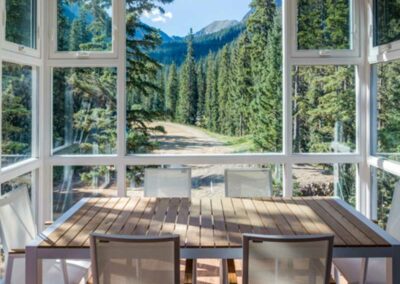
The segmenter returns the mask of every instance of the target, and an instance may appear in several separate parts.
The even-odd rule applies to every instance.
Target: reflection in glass
[[[375,102],[375,108],[373,111],[373,116],[376,115],[376,119],[377,139],[376,143],[372,143],[375,145],[374,153],[380,156],[399,161],[400,159],[400,118],[399,114],[400,110],[400,86],[399,82],[400,68],[400,61],[392,61],[394,62],[381,63],[376,65],[377,82],[376,86],[377,86]]]
[[[37,7],[36,0],[6,0],[6,12],[5,35],[6,41],[8,41],[23,46],[35,49],[36,47],[36,11]]]
[[[378,222],[381,227],[385,227],[388,220],[389,215],[392,202],[392,199],[396,183],[400,182],[400,177],[394,175],[379,169],[373,169],[373,174],[376,174],[376,183],[378,195],[378,203],[377,208],[378,216]]]
[[[356,108],[355,85],[355,68],[352,66],[336,66],[297,66],[292,69],[293,87],[293,152],[300,153],[324,153],[328,152],[343,153],[355,152],[356,146]]]
[[[83,0],[77,1],[57,0],[57,51],[112,51],[112,13],[111,0],[98,1],[94,0]]]
[[[336,196],[344,200],[353,206],[355,206],[356,178],[356,164],[298,164],[293,166],[294,190],[294,196]]]
[[[298,0],[297,36],[298,42],[297,42],[299,50],[316,50],[333,49],[340,50],[352,48],[351,29],[351,6],[352,0],[339,0],[335,1],[329,0]]]
[[[5,62],[2,62],[2,121],[1,166],[5,167],[20,161],[30,158],[32,153],[32,113],[33,79],[33,71],[32,67]]]
[[[397,0],[374,0],[374,46],[386,44],[400,39],[400,2]]]
[[[28,173],[8,181],[1,184],[1,195],[3,195],[17,189],[27,189],[29,193],[30,197],[32,193],[32,173]]]
[[[117,195],[116,182],[116,172],[113,166],[57,166],[53,168],[53,213],[54,219],[67,211],[72,206],[81,199],[87,197],[112,197]]]
[[[116,153],[116,68],[55,68],[53,71],[53,152],[59,154],[111,154]]]

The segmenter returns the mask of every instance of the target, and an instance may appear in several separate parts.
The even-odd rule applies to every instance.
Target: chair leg
[[[222,259],[220,263],[220,283],[223,284],[227,284],[228,282],[227,283],[228,265],[228,260],[226,259]]]
[[[6,259],[6,267],[5,282],[3,283],[8,284],[10,284],[11,283],[13,267],[14,263],[14,257],[12,255],[8,255]]]
[[[69,284],[69,280],[68,273],[67,263],[65,259],[60,259],[60,264],[62,271],[63,278],[64,284]]]
[[[234,259],[223,259],[221,260],[220,269],[220,275],[221,283],[224,284],[238,284],[237,277],[235,266]]]
[[[185,263],[185,267],[184,284],[195,284],[197,281],[197,261],[193,259],[186,259]]]

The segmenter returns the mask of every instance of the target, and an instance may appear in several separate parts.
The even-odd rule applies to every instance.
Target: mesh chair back
[[[262,284],[266,283],[283,284],[307,284],[311,283],[320,284],[329,284],[332,258],[333,236],[273,236],[251,235],[243,235],[243,284]]]
[[[225,169],[225,193],[227,197],[268,197],[272,196],[272,180],[271,171],[266,169]]]
[[[179,284],[179,236],[153,237],[155,238],[143,237],[119,236],[92,234],[91,239],[91,250],[93,277],[94,284],[111,284],[115,283],[124,284]]]
[[[394,237],[398,240],[400,240],[400,182],[396,183],[393,195],[391,207],[386,229],[388,233]]]
[[[145,169],[145,173],[144,194],[147,197],[179,197],[183,198],[186,197],[190,197],[191,193],[191,168],[169,168],[167,169]]]
[[[37,232],[31,207],[27,188],[20,188],[12,191],[0,197],[0,216],[2,241],[5,251],[7,252],[11,249],[25,249],[26,243],[35,238]]]

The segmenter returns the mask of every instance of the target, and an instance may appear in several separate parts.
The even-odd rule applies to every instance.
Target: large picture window
[[[384,45],[394,41],[400,40],[400,6],[398,0],[383,0],[385,1],[378,0],[374,0],[374,46]]]
[[[78,52],[82,51],[99,52],[112,51],[113,35],[112,20],[113,17],[112,0],[101,1],[89,0],[70,1],[64,0],[57,0],[57,44],[56,51],[61,52]]]
[[[348,153],[355,152],[357,148],[356,143],[356,107],[355,84],[355,66],[333,66],[297,66],[292,69],[293,87],[293,152],[300,153],[325,153],[329,152],[342,153]]]
[[[5,0],[6,11],[5,14],[6,17],[5,22],[5,40],[9,42],[14,43],[21,46],[21,48],[26,47],[34,49],[36,48],[37,28],[37,0]]]
[[[56,154],[70,154],[87,155],[110,154],[116,153],[116,68],[53,68],[53,152]]]
[[[2,62],[2,91],[1,134],[2,139],[1,144],[1,167],[6,167],[26,159],[31,158],[32,154],[33,137],[32,128],[34,120],[32,116],[32,102],[36,92],[35,69],[29,66],[6,62]]]

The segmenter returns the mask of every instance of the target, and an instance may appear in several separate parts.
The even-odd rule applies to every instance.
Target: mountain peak
[[[215,21],[205,27],[196,33],[195,32],[195,36],[201,36],[210,34],[215,33],[220,31],[237,25],[241,23],[240,22],[235,20],[222,20],[218,21]]]

